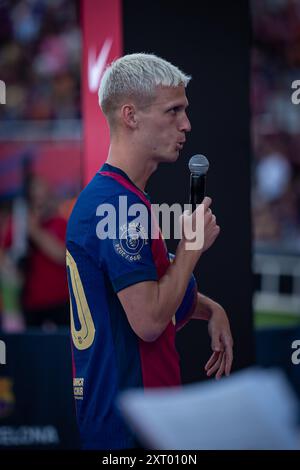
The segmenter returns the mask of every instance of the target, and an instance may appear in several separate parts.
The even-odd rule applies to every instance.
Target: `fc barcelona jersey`
[[[71,322],[73,365],[73,381],[77,415],[82,447],[88,449],[120,449],[134,447],[134,439],[120,416],[116,403],[117,396],[124,389],[139,387],[155,387],[178,386],[180,382],[179,358],[175,346],[176,318],[172,320],[158,339],[152,342],[144,342],[133,331],[117,295],[118,291],[137,283],[147,281],[157,281],[165,274],[170,262],[165,244],[161,237],[151,239],[151,231],[153,224],[149,199],[140,189],[135,186],[123,171],[108,164],[105,164],[79,196],[68,223],[67,234],[67,265],[71,310]],[[135,223],[136,214],[130,216],[130,210],[136,203],[144,207],[144,222]],[[125,219],[119,208],[126,203],[128,210]]]

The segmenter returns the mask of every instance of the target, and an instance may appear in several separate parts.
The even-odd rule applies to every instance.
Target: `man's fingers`
[[[225,352],[226,359],[225,368],[225,372],[226,376],[230,376],[228,375],[230,374],[233,360],[232,352],[231,355],[229,355],[226,353]]]
[[[214,352],[211,356],[209,360],[207,362],[205,366],[205,370],[208,370],[215,362],[219,356],[220,353],[216,352]]]
[[[204,212],[206,212],[211,204],[212,203],[212,199],[209,197],[205,197],[202,203],[204,204]]]
[[[217,379],[221,378],[225,371],[225,375],[228,376],[231,370],[233,360],[233,356],[232,349],[231,345],[226,345],[225,352],[221,351],[214,351],[214,352],[204,367],[209,377],[217,371],[216,378]]]
[[[226,353],[224,353],[222,357],[221,365],[220,366],[218,371],[216,375],[216,379],[219,380],[222,376],[224,372],[225,368],[226,360]]]
[[[223,353],[219,353],[219,356],[214,365],[207,370],[207,375],[209,376],[213,374],[216,370],[218,370],[221,364],[222,360],[224,354]]]
[[[230,373],[232,365],[233,359],[232,342],[229,343],[231,344],[226,344],[225,347],[226,362],[225,367],[225,373],[227,377]]]
[[[209,197],[205,197],[200,205],[199,203],[193,213],[194,215],[196,212],[200,212],[200,214],[204,214],[206,217],[208,214],[212,214],[212,212],[209,208],[212,202],[212,199]],[[190,211],[183,211],[189,215],[191,215]],[[204,208],[204,209],[201,207],[203,204]],[[201,211],[203,210],[203,212]],[[194,216],[195,218],[195,215]]]
[[[226,361],[225,368],[225,373],[227,377],[230,373],[231,369],[233,360],[233,340],[229,329],[229,332],[225,334],[222,334],[222,341],[225,346]]]

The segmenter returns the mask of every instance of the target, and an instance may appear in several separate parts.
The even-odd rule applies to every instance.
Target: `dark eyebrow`
[[[187,104],[175,103],[172,104],[168,106],[168,109],[178,108],[183,109],[187,109],[187,108],[189,105],[188,101]]]

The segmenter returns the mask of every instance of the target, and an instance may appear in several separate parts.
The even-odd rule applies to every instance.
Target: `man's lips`
[[[180,141],[182,142],[177,142],[176,146],[181,150],[183,148],[185,141]]]

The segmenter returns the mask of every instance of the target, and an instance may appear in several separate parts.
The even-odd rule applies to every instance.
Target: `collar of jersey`
[[[141,190],[138,186],[136,186],[124,171],[119,168],[107,163],[104,163],[102,167],[100,168],[99,172],[106,171],[113,172],[118,174],[125,178],[128,182],[132,185],[140,192],[150,201],[149,195],[145,192]]]

